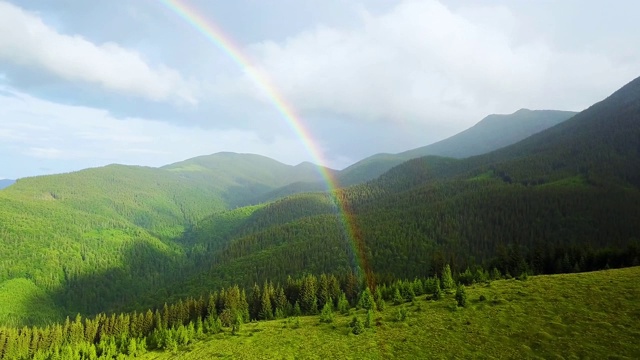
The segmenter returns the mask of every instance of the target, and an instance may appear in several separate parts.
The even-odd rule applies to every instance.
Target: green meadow
[[[381,359],[394,358],[417,359],[438,358],[517,359],[521,358],[544,359],[640,359],[640,277],[640,267],[586,273],[540,276],[532,276],[522,280],[515,279],[494,281],[488,284],[477,284],[466,288],[467,302],[466,307],[459,307],[452,292],[438,300],[433,300],[428,296],[419,296],[415,301],[399,305],[386,304],[385,310],[374,313],[370,328],[356,336],[349,325],[355,315],[365,324],[367,315],[365,311],[352,309],[349,316],[335,313],[333,323],[321,323],[318,315],[243,324],[235,336],[227,327],[221,332],[179,348],[174,352],[150,352],[141,357],[145,359],[209,359],[213,358],[276,359],[338,358],[351,359]],[[406,309],[406,318],[402,320],[398,313]]]

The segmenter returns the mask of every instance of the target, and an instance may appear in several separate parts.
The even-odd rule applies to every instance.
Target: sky
[[[581,111],[640,75],[640,32],[636,28],[640,2],[569,0],[558,1],[474,0],[360,0],[180,0],[224,33],[297,114],[299,123],[311,137],[301,139],[247,70],[159,1],[0,0],[0,179],[66,172],[113,163],[160,166],[192,157],[224,151],[261,154],[292,165],[308,160],[338,169],[379,152],[394,153],[430,144],[466,129],[492,113],[511,113],[521,108]]]

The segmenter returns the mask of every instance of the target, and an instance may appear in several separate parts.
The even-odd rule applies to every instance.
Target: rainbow
[[[268,98],[302,143],[312,158],[314,163],[319,164],[318,170],[334,200],[339,211],[341,220],[355,256],[355,260],[358,262],[356,271],[365,277],[369,286],[374,286],[369,264],[365,256],[363,237],[356,226],[352,213],[347,204],[333,174],[321,164],[326,164],[309,131],[305,128],[304,124],[291,105],[286,102],[265,72],[260,71],[231,39],[217,26],[203,17],[192,7],[182,0],[160,0],[163,5],[182,19],[238,64],[252,80],[255,84]]]

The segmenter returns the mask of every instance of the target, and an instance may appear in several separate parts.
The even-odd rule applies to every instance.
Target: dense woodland
[[[4,250],[0,265],[0,310],[0,351],[6,359],[38,355],[55,358],[55,354],[122,354],[144,348],[168,348],[206,332],[252,320],[319,312],[331,298],[332,308],[341,311],[341,298],[354,307],[365,293],[392,301],[397,291],[403,299],[435,291],[435,277],[447,266],[457,282],[467,283],[495,277],[574,272],[638,265],[640,256],[640,94],[640,79],[636,79],[608,98],[568,120],[517,143],[489,153],[462,159],[429,156],[407,161],[371,181],[328,192],[299,193],[269,202],[256,202],[279,194],[309,190],[321,175],[308,164],[292,167],[253,155],[225,154],[193,159],[159,169],[115,165],[68,174],[22,179],[0,192],[0,244]],[[417,279],[412,285],[396,279]]]
[[[15,328],[0,327],[0,359],[95,359],[99,358],[110,359],[122,355],[137,356],[154,349],[174,351],[180,346],[189,344],[227,328],[233,333],[237,332],[243,324],[251,321],[280,319],[305,315],[319,315],[322,322],[331,322],[334,311],[346,315],[352,312],[353,307],[370,311],[383,310],[387,301],[399,304],[415,301],[417,296],[426,294],[437,301],[445,291],[453,292],[457,288],[448,265],[442,268],[441,277],[397,281],[371,289],[356,274],[348,273],[338,276],[323,274],[316,276],[311,274],[295,279],[290,277],[282,284],[265,283],[261,286],[255,283],[249,292],[236,285],[198,298],[181,299],[170,305],[166,303],[161,307],[140,312],[110,314],[100,313],[92,317],[84,318],[79,314],[62,322],[50,325]],[[468,271],[459,277],[459,281],[468,285],[475,282],[487,282],[500,278],[501,274],[495,269],[491,273],[480,269],[472,273]],[[459,293],[462,287],[457,287]]]

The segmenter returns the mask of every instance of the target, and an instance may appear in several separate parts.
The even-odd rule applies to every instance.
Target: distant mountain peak
[[[6,188],[7,187],[15,183],[15,180],[9,179],[0,179],[0,189]]]
[[[471,127],[451,137],[429,145],[397,154],[378,154],[362,160],[343,170],[340,174],[341,185],[348,185],[373,179],[397,165],[408,160],[428,155],[433,155],[460,158],[483,154],[517,142],[527,137],[553,126],[570,118],[577,113],[569,111],[547,110],[532,110],[523,108],[511,114],[493,114],[487,116]]]

